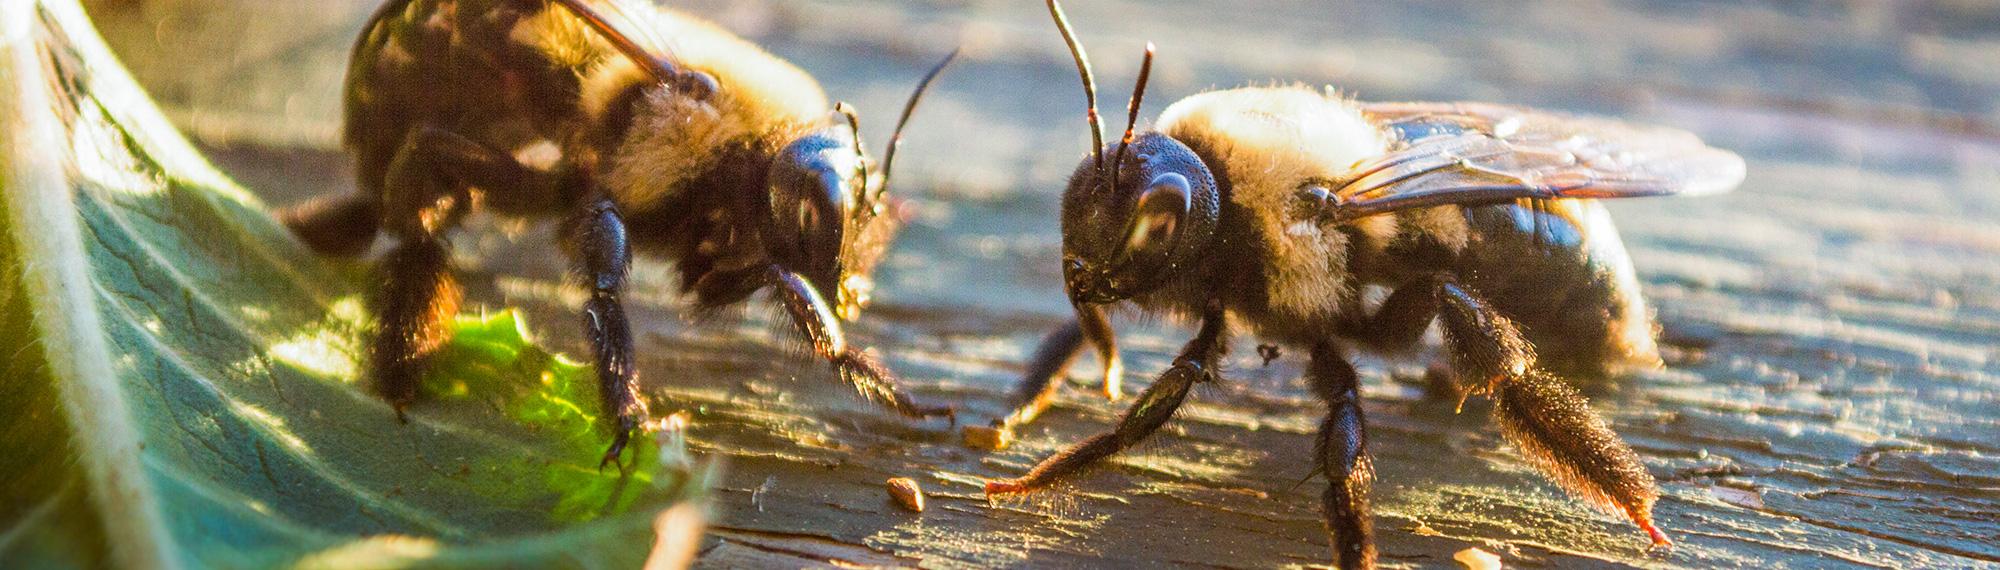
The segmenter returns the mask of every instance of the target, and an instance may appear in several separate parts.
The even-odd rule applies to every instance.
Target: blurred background
[[[1146,40],[1160,46],[1146,118],[1176,99],[1212,88],[1288,82],[1330,85],[1363,100],[1483,100],[1600,114],[1685,128],[1750,160],[1746,186],[1723,198],[1622,201],[1611,206],[1663,325],[1670,367],[1590,394],[1665,486],[1658,517],[1683,544],[1668,554],[1645,554],[1639,532],[1562,495],[1504,447],[1476,404],[1462,414],[1421,397],[1420,367],[1370,361],[1366,382],[1385,563],[1434,567],[1474,545],[1522,566],[1967,567],[2000,563],[2000,258],[2000,1],[1715,2],[1612,0],[1521,3],[1431,0],[1410,2],[1073,0],[1067,9],[1096,62],[1107,110],[1122,107]],[[1046,453],[1109,424],[1122,407],[1075,389],[1013,449],[990,454],[958,446],[955,430],[886,418],[848,396],[772,337],[760,314],[697,324],[685,318],[665,267],[641,266],[637,323],[648,349],[643,371],[657,409],[697,409],[697,446],[730,464],[707,565],[827,563],[956,565],[1171,564],[1263,567],[1324,559],[1316,480],[1302,485],[1319,410],[1298,379],[1298,358],[1259,367],[1243,339],[1224,384],[1200,392],[1176,429],[1060,492],[990,506],[976,491],[979,478],[1018,474]],[[1071,61],[1039,1],[673,1],[668,4],[715,21],[815,73],[832,97],[858,105],[870,141],[886,141],[895,111],[923,71],[955,46],[966,50],[913,121],[897,175],[919,214],[897,245],[859,330],[927,398],[964,402],[972,422],[992,417],[1036,339],[1063,319],[1056,196],[1088,141]],[[353,188],[337,138],[343,64],[373,0],[87,0],[92,18],[142,83],[223,168],[275,206]],[[476,302],[528,308],[554,346],[581,354],[553,255],[546,229],[475,224],[459,242]],[[1189,331],[1121,318],[1132,382],[1147,384]],[[884,476],[918,477],[938,502],[919,519],[893,509],[879,491]]]

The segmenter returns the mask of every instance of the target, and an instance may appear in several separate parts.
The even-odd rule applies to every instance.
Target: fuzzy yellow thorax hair
[[[831,107],[821,86],[805,71],[712,24],[679,12],[647,5],[624,7],[634,41],[651,47],[675,65],[708,74],[716,80],[717,92],[707,100],[697,100],[660,89],[647,90],[620,151],[608,157],[606,181],[620,203],[654,203],[667,191],[712,163],[718,151],[731,142],[775,139],[780,144],[827,120]],[[577,70],[580,79],[579,108],[593,122],[602,118],[630,87],[655,80],[580,20],[562,11],[551,9],[519,23],[513,32],[514,39],[534,45],[553,60]]]
[[[1304,182],[1340,180],[1357,162],[1385,154],[1389,137],[1363,117],[1356,105],[1339,95],[1302,86],[1243,88],[1202,93],[1179,101],[1164,111],[1156,128],[1170,136],[1210,150],[1226,171],[1232,185],[1229,200],[1250,217],[1247,221],[1272,255],[1266,294],[1273,309],[1300,318],[1316,319],[1336,315],[1355,286],[1345,274],[1349,246],[1345,234],[1309,219],[1293,219],[1290,206]],[[1361,221],[1365,233],[1385,235],[1394,231],[1395,219],[1385,216]]]

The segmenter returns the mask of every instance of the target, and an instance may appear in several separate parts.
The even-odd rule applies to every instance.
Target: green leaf
[[[367,327],[361,270],[320,261],[285,234],[256,200],[210,166],[164,119],[102,44],[74,0],[0,2],[0,345],[0,425],[8,443],[0,465],[0,567],[379,567],[484,565],[626,567],[687,547],[712,470],[689,461],[675,429],[635,443],[627,471],[597,468],[607,442],[590,369],[535,345],[525,323],[513,312],[460,318],[458,337],[439,357],[407,425],[361,383],[360,344]]]

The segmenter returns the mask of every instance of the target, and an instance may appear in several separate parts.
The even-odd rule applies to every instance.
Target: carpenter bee
[[[352,52],[345,95],[345,144],[357,161],[358,194],[306,203],[282,216],[296,236],[323,255],[358,256],[367,251],[380,230],[396,241],[381,260],[372,307],[379,323],[367,350],[375,388],[399,413],[412,403],[429,357],[444,343],[462,295],[453,275],[446,232],[474,208],[513,218],[562,218],[561,243],[576,276],[591,291],[581,316],[614,438],[603,460],[612,463],[648,413],[638,396],[631,335],[620,299],[634,250],[675,260],[683,289],[701,309],[733,305],[768,286],[810,349],[864,396],[912,418],[950,416],[951,408],[918,404],[898,389],[889,370],[872,355],[848,343],[841,326],[869,302],[872,271],[900,222],[886,191],[897,143],[920,97],[952,58],[931,69],[907,104],[878,174],[861,147],[856,116],[846,105],[829,106],[821,87],[804,71],[723,30],[685,14],[621,0],[391,0],[371,17]]]
[[[1019,478],[987,482],[988,495],[1037,489],[1136,443],[1168,422],[1195,383],[1216,380],[1232,327],[1308,352],[1310,384],[1329,409],[1316,441],[1314,472],[1328,476],[1323,515],[1341,568],[1371,568],[1376,556],[1367,504],[1372,472],[1352,350],[1392,352],[1418,344],[1435,319],[1442,330],[1449,365],[1461,391],[1493,398],[1495,418],[1507,440],[1564,488],[1634,522],[1660,547],[1670,541],[1651,521],[1656,485],[1635,454],[1559,375],[1606,374],[1622,366],[1659,364],[1650,314],[1638,293],[1636,275],[1600,198],[1727,193],[1746,175],[1743,160],[1685,132],[1483,103],[1361,103],[1329,91],[1296,86],[1231,89],[1194,95],[1167,107],[1151,131],[1133,133],[1154,53],[1149,44],[1128,111],[1128,128],[1116,144],[1104,145],[1089,62],[1056,0],[1047,5],[1082,74],[1094,146],[1070,179],[1062,201],[1063,276],[1078,318],[1044,339],[1001,429],[1029,421],[1046,406],[1062,369],[1090,343],[1103,358],[1106,392],[1116,397],[1118,358],[1104,306],[1128,300],[1144,311],[1196,318],[1199,332],[1112,429],[1055,454]],[[1390,291],[1378,305],[1363,299],[1371,286]]]

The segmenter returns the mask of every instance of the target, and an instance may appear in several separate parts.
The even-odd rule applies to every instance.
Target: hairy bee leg
[[[376,227],[385,227],[398,242],[378,263],[379,280],[371,304],[379,323],[367,348],[376,391],[392,405],[401,419],[407,406],[414,402],[431,355],[451,338],[450,319],[457,311],[463,296],[452,269],[449,248],[441,235],[466,207],[464,184],[450,178],[438,165],[441,154],[430,129],[414,129],[391,161],[383,180],[377,223],[365,224],[371,238]],[[356,198],[349,203],[366,204],[368,200]],[[355,205],[352,210],[370,209]]]
[[[357,218],[372,210],[380,214],[374,221],[361,220],[353,232],[371,238],[378,227],[387,230],[398,242],[378,264],[380,276],[371,304],[379,324],[368,346],[371,373],[377,391],[401,414],[416,399],[422,376],[433,353],[450,339],[449,321],[456,313],[463,296],[451,266],[449,246],[442,235],[470,208],[469,189],[475,185],[494,195],[522,194],[536,177],[506,155],[481,146],[449,131],[422,126],[412,129],[382,175],[379,199],[355,197],[326,206],[320,215],[301,214],[300,220],[315,225],[342,217]]]
[[[987,482],[984,489],[987,494],[1005,494],[1029,491],[1086,468],[1144,439],[1172,418],[1195,383],[1213,379],[1225,347],[1225,319],[1220,310],[1211,310],[1205,317],[1199,334],[1185,345],[1173,365],[1129,407],[1114,430],[1095,435],[1043,460],[1022,477]]]
[[[400,419],[404,419],[404,410],[415,401],[423,374],[432,355],[450,339],[449,321],[458,311],[462,291],[453,275],[448,247],[434,236],[420,235],[405,238],[380,261],[380,277],[371,306],[379,322],[367,349],[375,390],[391,404]]]
[[[380,204],[378,198],[358,193],[346,196],[318,198],[300,205],[290,207],[279,213],[279,220],[311,250],[322,255],[347,258],[359,257],[367,251],[376,239],[381,219]]]
[[[956,422],[956,410],[952,406],[921,405],[897,387],[894,375],[882,362],[864,350],[848,345],[844,337],[844,331],[832,308],[804,278],[796,273],[773,266],[769,277],[787,313],[816,355],[827,360],[835,369],[838,375],[866,399],[883,405],[906,417],[921,419],[944,416]]]
[[[1327,404],[1328,414],[1321,427],[1315,449],[1319,469],[1328,478],[1328,486],[1323,496],[1323,513],[1336,561],[1342,569],[1373,568],[1377,557],[1370,514],[1369,495],[1373,477],[1373,467],[1366,450],[1366,433],[1356,370],[1332,343],[1323,343],[1312,348],[1308,375],[1315,392]]]
[[[632,336],[621,300],[631,260],[624,222],[615,205],[610,200],[600,199],[588,204],[567,222],[565,237],[575,274],[591,287],[591,296],[582,310],[582,326],[592,349],[603,408],[610,413],[614,438],[600,462],[600,467],[617,462],[631,435],[648,413],[646,404],[639,399]]]
[[[1439,301],[1437,291],[1443,276],[1431,276],[1396,288],[1379,308],[1346,336],[1362,340],[1372,349],[1391,353],[1400,351],[1419,342],[1438,312]]]
[[[1454,368],[1464,379],[1490,382],[1490,386],[1472,386],[1472,390],[1489,390],[1496,404],[1494,416],[1504,436],[1559,485],[1611,511],[1625,515],[1648,534],[1655,546],[1671,545],[1669,538],[1653,524],[1651,512],[1658,495],[1655,482],[1634,451],[1594,412],[1576,389],[1535,367],[1533,350],[1513,322],[1493,309],[1471,289],[1448,279],[1438,289],[1442,320],[1454,360]]]
[[[1062,386],[1059,378],[1084,349],[1084,334],[1079,322],[1071,321],[1049,333],[1037,348],[1022,379],[1015,387],[1009,399],[1010,413],[996,422],[996,427],[1009,428],[1030,422],[1047,409]]]

